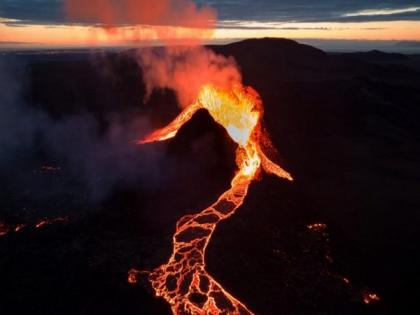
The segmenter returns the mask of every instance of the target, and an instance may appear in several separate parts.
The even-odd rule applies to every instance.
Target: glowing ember
[[[48,221],[44,220],[41,221],[35,225],[35,228],[40,228],[48,224]]]
[[[66,217],[56,217],[58,218],[50,219],[45,219],[38,222],[35,226],[35,228],[40,228],[45,226],[48,225],[58,222],[67,222],[68,220],[68,218]]]
[[[18,224],[14,229],[15,232],[19,232],[20,231],[27,226],[24,224]]]
[[[325,231],[327,227],[327,225],[322,223],[314,223],[316,224],[311,224],[307,225],[307,228],[312,231],[319,232]]]
[[[0,236],[2,236],[6,235],[9,231],[10,230],[8,226],[5,224],[6,223],[0,222]]]
[[[140,272],[134,269],[131,269],[128,273],[128,279],[127,279],[130,284],[134,284],[137,283],[137,277],[139,273]]]
[[[26,224],[8,225],[4,223],[0,222],[0,236],[3,236],[8,234],[9,233],[14,232],[16,233],[31,225]],[[56,218],[51,218],[53,219],[46,218],[37,222],[32,226],[38,229],[44,227],[44,226],[53,224],[58,222],[62,222],[63,223],[68,222],[68,217],[58,217]]]
[[[350,284],[350,280],[348,278],[344,277],[343,276],[342,281],[346,284]]]
[[[205,271],[205,251],[211,237],[218,223],[234,214],[236,210],[242,205],[250,184],[257,176],[261,168],[267,172],[292,181],[291,175],[269,159],[263,152],[261,146],[270,147],[270,142],[267,135],[263,133],[260,124],[263,112],[262,104],[259,95],[252,88],[245,88],[239,84],[228,91],[219,89],[209,85],[203,86],[196,102],[187,108],[171,123],[167,126],[154,132],[138,143],[147,143],[164,140],[174,137],[183,124],[190,120],[196,111],[202,108],[207,110],[216,122],[225,128],[230,137],[237,143],[236,160],[238,170],[231,183],[231,188],[222,194],[214,204],[197,214],[185,216],[178,220],[175,234],[173,238],[173,252],[167,264],[161,266],[149,273],[149,280],[157,295],[164,298],[170,305],[174,314],[253,314],[245,305],[223,289],[224,288]],[[128,279],[130,283],[137,281],[137,274],[131,270]]]
[[[375,293],[370,292],[367,292],[363,293],[363,301],[365,304],[369,304],[380,301],[380,300],[379,296]]]
[[[41,171],[46,172],[57,172],[61,170],[61,168],[62,167],[56,166],[45,165],[41,167]]]

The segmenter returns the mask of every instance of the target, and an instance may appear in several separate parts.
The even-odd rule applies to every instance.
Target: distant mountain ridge
[[[420,41],[402,41],[398,42],[394,45],[396,47],[407,48],[415,48],[420,47]]]

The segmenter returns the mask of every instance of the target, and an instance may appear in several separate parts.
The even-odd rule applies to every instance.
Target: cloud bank
[[[129,10],[130,14],[119,14],[120,10],[113,5],[103,5],[102,14],[107,14],[109,18],[122,24],[129,24],[140,20],[148,24],[150,17],[145,16],[144,11],[135,9],[138,2],[151,8],[148,12],[157,12],[158,19],[154,18],[151,22],[161,24],[169,24],[176,25],[178,20],[172,13],[176,12],[186,14],[192,10],[202,11],[204,20],[211,11],[210,6],[219,12],[219,21],[232,20],[266,21],[277,22],[355,22],[412,20],[416,21],[420,20],[420,0],[394,0],[383,2],[371,0],[355,0],[349,1],[327,0],[314,1],[310,0],[261,0],[257,1],[251,0],[199,0],[195,1],[196,6],[190,4],[186,5],[189,1],[151,1],[147,0],[137,1],[124,0],[118,3],[118,7],[130,6],[134,8]],[[0,2],[0,19],[11,19],[14,23],[27,24],[65,24],[70,22],[66,17],[66,7],[63,0],[9,0]],[[72,23],[98,24],[98,19],[89,8],[98,4],[111,2],[99,0],[90,1],[72,0],[77,5],[83,5],[86,13],[84,17],[79,19],[72,19]],[[162,3],[171,3],[177,3],[178,10],[166,10]]]

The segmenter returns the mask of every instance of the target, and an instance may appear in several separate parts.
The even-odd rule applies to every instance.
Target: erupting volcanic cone
[[[205,255],[205,250],[218,223],[234,214],[237,209],[241,206],[247,194],[250,183],[256,178],[261,168],[268,172],[292,181],[291,175],[269,159],[262,151],[261,146],[270,142],[268,136],[263,132],[260,125],[263,112],[263,108],[259,95],[252,88],[246,88],[238,84],[228,91],[219,89],[210,85],[203,86],[196,102],[188,107],[171,123],[165,127],[154,132],[138,143],[142,144],[170,139],[175,136],[180,128],[201,108],[207,109],[215,121],[224,127],[229,135],[238,145],[236,153],[237,172],[231,183],[231,188],[222,194],[215,203],[197,214],[187,215],[178,220],[175,234],[173,238],[173,251],[172,255],[167,263],[152,271],[149,275],[149,280],[157,295],[162,297],[169,302],[174,314],[209,314],[213,315],[226,314],[253,314],[248,308],[234,297],[223,289],[223,287],[206,272]]]

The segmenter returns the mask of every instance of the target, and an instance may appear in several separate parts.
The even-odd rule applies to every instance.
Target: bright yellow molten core
[[[217,89],[209,85],[207,85],[202,88],[198,97],[198,101],[204,108],[208,110],[210,114],[216,122],[223,126],[234,141],[243,147],[246,147],[252,132],[257,124],[258,122],[260,113],[255,107],[254,99],[243,92],[243,88],[237,87],[229,91]]]

